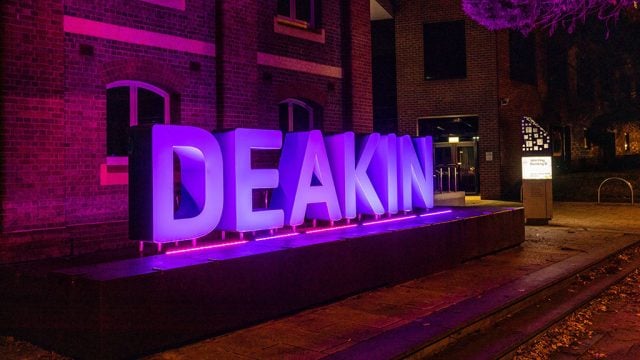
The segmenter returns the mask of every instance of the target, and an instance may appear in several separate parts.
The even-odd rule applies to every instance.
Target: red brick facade
[[[114,81],[133,80],[149,83],[169,93],[171,100],[171,123],[194,125],[210,130],[239,127],[278,128],[278,102],[293,97],[308,100],[322,109],[321,129],[328,132],[351,130],[368,133],[372,128],[372,114],[369,2],[364,0],[345,2],[334,0],[322,0],[315,30],[299,29],[277,19],[276,1],[186,0],[184,10],[158,5],[141,0],[101,0],[90,2],[75,0],[51,0],[21,1],[7,0],[1,4],[2,28],[2,105],[0,194],[1,204],[0,264],[48,257],[63,256],[132,245],[127,236],[127,184],[100,178],[100,172],[123,171],[108,163],[106,147],[106,86]]]
[[[480,193],[483,198],[498,199],[505,195],[512,195],[514,187],[519,189],[521,140],[520,135],[520,117],[526,115],[535,117],[541,113],[541,99],[536,87],[511,81],[509,77],[509,45],[507,32],[492,32],[474,22],[463,13],[459,0],[432,0],[410,1],[398,1],[395,14],[398,99],[398,128],[400,133],[415,134],[418,118],[457,115],[471,115],[479,117],[478,148]],[[445,80],[425,80],[423,56],[423,23],[465,20],[467,77],[463,79]],[[542,71],[538,66],[538,84],[543,84]],[[501,105],[501,99],[510,98],[508,105]],[[486,153],[492,153],[492,160],[487,160]]]
[[[130,246],[127,231],[127,211],[126,158],[107,158],[106,86],[116,81],[133,80],[153,85],[169,94],[171,123],[198,126],[212,131],[240,127],[279,128],[279,103],[288,98],[304,100],[318,109],[318,127],[327,132],[371,132],[373,127],[370,1],[321,0],[311,29],[277,15],[277,1],[216,0],[186,0],[184,9],[156,5],[164,0],[100,0],[89,2],[78,0],[51,0],[21,1],[9,0],[2,2],[2,70],[0,150],[2,159],[0,177],[1,223],[0,264]],[[520,176],[519,147],[519,120],[522,115],[539,116],[544,92],[544,69],[538,67],[538,87],[509,80],[509,45],[507,32],[490,32],[464,16],[458,0],[379,1],[395,19],[397,64],[398,126],[400,134],[415,134],[417,118],[433,116],[473,115],[479,118],[480,194],[487,199],[516,194]],[[454,80],[423,80],[423,23],[465,19],[467,78]],[[257,163],[274,161],[270,158],[255,158]]]

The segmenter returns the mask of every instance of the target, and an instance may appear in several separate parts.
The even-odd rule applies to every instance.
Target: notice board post
[[[525,220],[527,224],[547,224],[552,217],[553,211],[552,170],[552,162],[550,141],[550,137],[546,131],[531,118],[523,116],[522,123],[523,146],[522,169],[522,199],[525,212]]]

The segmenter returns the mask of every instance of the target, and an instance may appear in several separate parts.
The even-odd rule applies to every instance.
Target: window
[[[316,21],[317,9],[316,7],[320,0],[278,0],[277,12],[279,16],[285,17],[291,19],[296,24],[306,28],[315,28],[317,25]]]
[[[129,139],[128,130],[130,126],[148,124],[165,124],[170,122],[170,101],[168,93],[150,84],[136,81],[125,80],[111,83],[107,85],[107,156],[127,156]]]
[[[532,34],[526,37],[517,31],[509,31],[509,49],[510,79],[533,85],[537,85],[536,59],[535,42],[535,36]]]
[[[466,78],[466,58],[465,21],[452,21],[454,22],[425,23],[423,27],[424,75],[427,80],[447,79]]]
[[[282,131],[308,131],[317,127],[317,126],[314,116],[314,109],[308,104],[300,100],[294,99],[287,99],[279,104],[279,117],[280,127]]]

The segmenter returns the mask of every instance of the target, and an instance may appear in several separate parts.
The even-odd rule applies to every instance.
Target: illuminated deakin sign
[[[325,136],[320,131],[290,132],[283,137],[281,131],[260,129],[237,129],[213,134],[197,127],[169,125],[154,125],[150,127],[140,126],[132,128],[132,143],[129,163],[130,237],[135,240],[162,242],[185,240],[203,236],[216,229],[244,232],[301,225],[306,219],[330,220],[353,219],[359,214],[378,215],[433,207],[433,182],[432,137],[413,138],[406,136],[372,134],[357,136],[351,132]],[[254,169],[251,165],[251,152],[255,150],[281,150],[278,169]],[[273,189],[269,208],[255,209],[253,202],[254,189]],[[176,193],[181,200],[176,204]]]

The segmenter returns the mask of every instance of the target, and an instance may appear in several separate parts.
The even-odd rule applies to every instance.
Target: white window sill
[[[128,185],[128,157],[124,156],[111,156],[106,158],[106,163],[100,164],[100,174],[99,172],[101,186],[118,185]]]
[[[325,43],[325,29],[311,29],[307,28],[307,23],[297,21],[281,16],[274,16],[274,32],[280,34],[302,39],[323,44]]]

